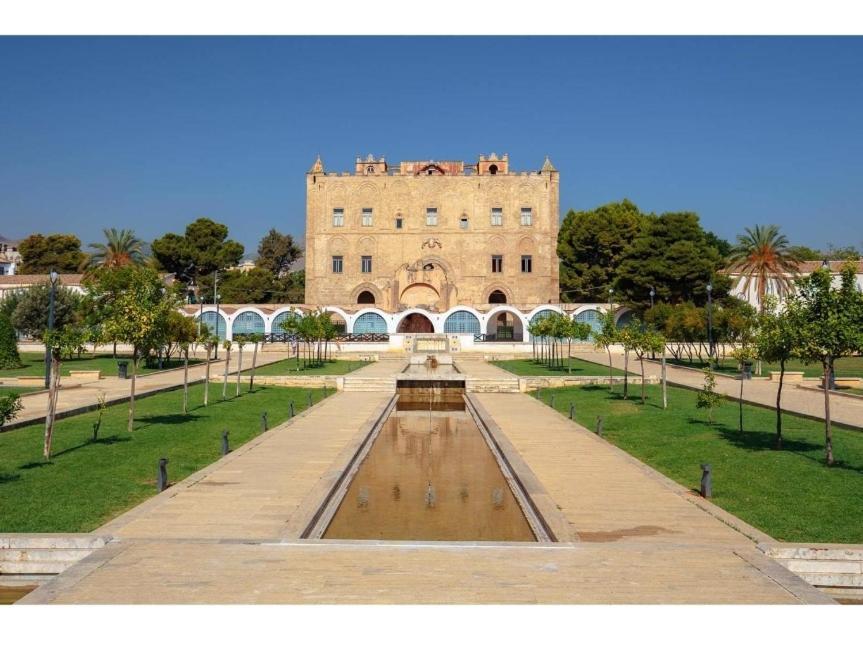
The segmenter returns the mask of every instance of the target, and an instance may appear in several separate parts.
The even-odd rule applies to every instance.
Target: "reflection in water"
[[[535,541],[535,537],[484,439],[472,418],[463,411],[435,412],[397,411],[387,420],[349,487],[347,493],[323,537],[347,539]]]

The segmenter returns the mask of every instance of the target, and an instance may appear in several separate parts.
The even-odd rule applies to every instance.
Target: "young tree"
[[[157,272],[151,268],[140,266],[126,266],[120,270],[130,271],[128,287],[116,297],[108,311],[109,317],[104,324],[110,338],[124,342],[132,346],[132,368],[128,422],[127,430],[132,433],[134,422],[136,378],[138,360],[152,349],[159,347],[165,338],[170,313],[174,311],[181,301],[176,290],[168,290],[162,282]]]
[[[70,355],[73,348],[75,336],[71,333],[69,328],[46,331],[44,337],[44,342],[50,357],[49,398],[45,422],[45,429],[43,447],[43,455],[46,460],[50,460],[56,411],[59,394],[60,380],[60,369],[63,355]]]
[[[715,391],[716,383],[715,374],[711,368],[707,367],[704,371],[705,378],[703,388],[697,392],[696,403],[696,407],[700,409],[708,409],[708,421],[711,426],[714,422],[714,410],[721,406],[722,402],[722,395]]]
[[[609,370],[609,391],[613,391],[613,369],[611,347],[619,341],[618,330],[615,324],[614,311],[607,311],[600,316],[601,327],[599,332],[594,333],[594,342],[597,349],[603,348],[608,352]]]
[[[224,340],[222,345],[225,351],[225,358],[224,373],[222,393],[222,400],[226,399],[229,370],[232,342],[228,339]]]
[[[48,274],[52,269],[60,273],[76,273],[87,262],[87,256],[82,252],[80,239],[73,235],[55,234],[45,236],[41,234],[32,234],[20,242],[18,248],[21,255],[21,264],[19,270],[20,274]]]
[[[618,342],[623,346],[624,352],[624,377],[623,400],[628,399],[628,374],[629,356],[632,351],[636,351],[641,343],[642,331],[642,327],[641,323],[637,318],[633,317],[628,324],[618,331]]]
[[[563,328],[563,336],[567,341],[567,372],[571,375],[571,363],[572,355],[571,348],[573,339],[578,340],[589,340],[592,333],[592,328],[589,323],[576,321],[576,320],[565,315],[565,325]]]
[[[4,313],[0,313],[0,369],[15,369],[22,366],[17,346],[17,337],[13,326],[8,316]]]
[[[663,336],[654,329],[639,322],[633,336],[634,340],[634,347],[633,347],[640,364],[641,382],[641,400],[642,404],[646,404],[646,379],[644,361],[646,354],[654,354],[663,350],[665,346],[665,340]],[[639,320],[633,319],[631,324]]]
[[[241,381],[243,350],[248,341],[246,336],[242,334],[239,334],[234,337],[234,342],[237,346],[238,352],[237,381],[236,379],[236,396],[240,396]]]
[[[256,368],[256,359],[258,351],[258,346],[264,342],[264,336],[259,333],[254,333],[247,336],[249,341],[253,346],[252,364],[250,374],[249,392],[253,391]]]
[[[744,429],[743,415],[744,409],[743,405],[744,387],[746,380],[744,379],[743,368],[746,363],[750,362],[757,357],[757,348],[747,340],[736,346],[732,352],[731,355],[737,362],[740,369],[739,384],[740,382],[738,403],[739,415],[739,431],[743,433]]]
[[[771,297],[766,300],[765,306],[758,319],[758,326],[755,338],[756,356],[767,362],[779,362],[780,374],[776,398],[776,449],[782,449],[782,412],[781,403],[785,374],[785,369],[787,362],[798,355],[801,342],[800,333],[806,323],[801,318],[799,302],[793,301],[784,309],[779,309],[777,300]]]
[[[863,351],[863,295],[857,290],[854,266],[845,266],[841,273],[841,282],[838,288],[832,287],[832,278],[828,269],[821,269],[798,281],[798,291],[788,299],[788,307],[792,313],[799,314],[794,318],[800,331],[800,354],[804,360],[821,363],[824,375],[823,384],[825,415],[825,449],[827,466],[834,464],[830,404],[830,391],[832,383],[834,362],[838,358]]]
[[[188,376],[190,347],[198,340],[197,325],[193,319],[182,314],[175,310],[168,313],[165,333],[166,355],[170,360],[172,353],[172,349],[176,349],[182,356],[184,372],[183,379],[183,413],[188,414]]]
[[[210,334],[206,326],[203,324],[200,339],[205,349],[206,355],[203,405],[206,407],[208,404],[209,398],[210,376],[213,351],[217,346],[219,341],[218,338]]]

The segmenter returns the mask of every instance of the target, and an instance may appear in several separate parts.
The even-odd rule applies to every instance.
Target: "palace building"
[[[539,170],[518,172],[510,169],[508,156],[491,154],[470,165],[462,161],[404,161],[391,168],[384,158],[356,158],[354,173],[328,173],[319,157],[307,174],[306,255],[306,304],[354,308],[372,305],[391,313],[413,308],[442,313],[459,304],[486,310],[489,305],[505,303],[525,308],[559,301],[558,259],[556,252],[559,217],[559,174],[547,158]]]

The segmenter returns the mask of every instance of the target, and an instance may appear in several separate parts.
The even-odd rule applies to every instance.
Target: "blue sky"
[[[863,38],[496,38],[0,38],[0,234],[14,238],[34,232],[75,232],[85,243],[100,240],[102,227],[128,227],[147,241],[203,215],[225,222],[250,253],[270,226],[300,236],[304,228],[304,174],[319,152],[329,170],[351,170],[356,154],[386,155],[388,159],[476,159],[479,153],[508,152],[514,170],[537,170],[547,153],[561,173],[561,209],[586,209],[627,196],[646,211],[696,210],[707,228],[730,240],[747,225],[777,222],[796,244],[863,246]]]

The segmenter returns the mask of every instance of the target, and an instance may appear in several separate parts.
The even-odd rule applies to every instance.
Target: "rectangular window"
[[[362,225],[367,227],[372,226],[373,222],[373,208],[362,208]]]
[[[402,229],[403,227],[403,218],[399,217],[395,218],[395,228],[398,229]]]
[[[333,227],[340,227],[344,226],[344,208],[333,208]]]
[[[521,255],[521,273],[532,273],[532,255]]]
[[[343,256],[332,256],[332,273],[342,273],[343,269]]]
[[[491,208],[491,226],[502,226],[503,210],[502,208]]]
[[[372,256],[361,256],[361,273],[372,273]]]
[[[438,217],[437,208],[426,208],[426,222],[427,226],[436,226],[438,221]]]
[[[528,207],[521,207],[521,226],[532,226],[532,208]]]
[[[460,224],[460,229],[467,230],[468,228],[469,222],[467,217],[462,217],[461,216],[459,226]]]
[[[503,258],[502,255],[492,255],[491,259],[492,265],[492,273],[502,273],[502,262]]]

